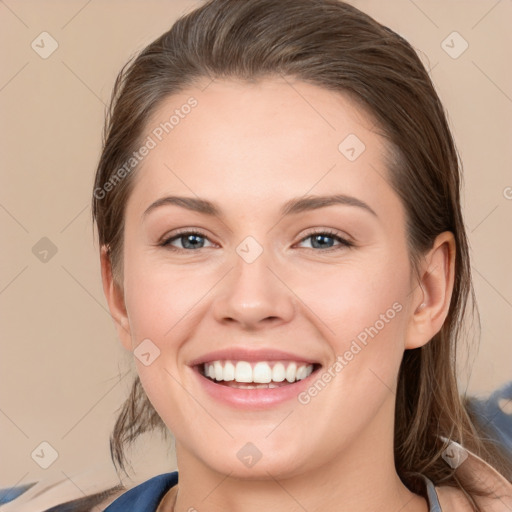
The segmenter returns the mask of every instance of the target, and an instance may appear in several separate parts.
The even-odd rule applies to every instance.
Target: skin
[[[439,331],[447,315],[453,283],[455,245],[451,233],[440,234],[420,262],[419,281],[412,269],[406,242],[405,213],[399,198],[389,184],[385,158],[386,144],[369,116],[348,97],[297,80],[270,79],[250,84],[233,81],[205,82],[166,99],[148,124],[147,135],[193,95],[199,104],[144,158],[126,207],[123,282],[116,285],[105,249],[101,254],[104,291],[123,346],[130,351],[148,337],[161,353],[148,367],[135,358],[139,376],[149,399],[175,437],[180,479],[175,510],[252,511],[428,511],[426,501],[403,486],[393,463],[393,428],[396,380],[404,350],[423,346]],[[208,352],[233,346],[274,348],[312,357],[327,369],[365,328],[373,325],[396,302],[403,308],[306,406],[294,399],[268,409],[241,411],[208,398],[187,363]],[[286,201],[306,195],[336,194],[347,194],[367,203],[376,215],[358,207],[338,204],[283,217],[278,211]],[[148,205],[169,194],[203,198],[216,203],[223,213],[212,217],[174,205],[161,206],[144,215]],[[187,248],[187,237],[174,239],[175,252],[157,243],[174,235],[179,228],[200,228],[206,238],[199,238],[200,249]],[[367,149],[354,161],[349,161],[337,148],[348,134],[356,134]],[[249,264],[235,250],[248,235],[257,240],[264,252]],[[262,458],[250,468],[241,463],[236,453],[249,441],[262,453]],[[327,228],[354,243],[350,248],[329,237],[325,246],[313,245],[312,231],[321,233]]]

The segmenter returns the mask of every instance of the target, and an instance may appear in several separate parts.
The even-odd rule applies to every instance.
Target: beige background
[[[109,456],[108,439],[116,414],[132,380],[133,363],[118,341],[102,294],[96,246],[93,241],[89,207],[93,176],[99,153],[104,111],[116,74],[127,58],[168,29],[177,15],[201,3],[192,1],[38,1],[0,0],[0,45],[3,59],[0,75],[2,182],[0,190],[0,223],[2,231],[0,286],[2,341],[0,404],[0,488],[54,477],[69,478],[78,489],[73,476],[92,469],[106,484],[117,480]],[[482,340],[470,378],[461,382],[473,393],[485,394],[511,379],[512,273],[510,265],[512,205],[512,89],[510,65],[512,2],[503,0],[392,0],[354,0],[354,4],[400,33],[418,49],[449,112],[449,118],[465,168],[464,212],[471,241],[475,286],[481,314]],[[148,436],[135,448],[134,465],[137,480],[175,468],[172,455],[157,437]],[[43,440],[51,444],[60,456],[47,470],[39,468],[30,455]],[[42,59],[30,46],[43,30],[51,34],[60,46],[48,59]],[[470,47],[455,60],[440,45],[453,31],[458,31]],[[42,237],[50,238],[58,253],[42,263],[31,250]],[[455,39],[455,50],[463,42]]]

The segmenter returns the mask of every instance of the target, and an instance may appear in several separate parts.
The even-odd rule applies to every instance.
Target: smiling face
[[[125,214],[123,277],[124,305],[116,313],[123,327],[118,330],[125,348],[132,351],[143,342],[146,361],[135,359],[142,384],[152,404],[176,438],[179,464],[252,478],[293,475],[349,461],[356,468],[364,458],[347,455],[364,452],[373,461],[377,455],[393,465],[392,439],[396,376],[407,341],[408,324],[417,299],[407,247],[405,215],[402,204],[388,182],[385,140],[376,132],[372,120],[347,97],[309,84],[273,79],[251,84],[217,80],[204,89],[192,88],[166,99],[147,126],[147,133],[156,143],[138,169]],[[193,96],[198,104],[167,133],[155,130]],[[220,377],[233,380],[215,383]]]

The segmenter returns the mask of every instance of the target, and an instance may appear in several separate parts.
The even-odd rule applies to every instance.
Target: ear
[[[409,320],[405,349],[417,348],[426,344],[440,331],[448,314],[453,289],[454,281],[456,249],[454,237],[451,232],[444,232],[437,236],[431,249],[423,258],[420,266],[419,281],[415,283],[415,289],[412,295],[411,305],[414,311]]]
[[[129,321],[124,301],[124,294],[113,278],[111,260],[106,246],[102,246],[100,255],[103,290],[107,301],[111,316],[115,323],[118,336],[124,348],[130,351],[133,351],[130,327]]]

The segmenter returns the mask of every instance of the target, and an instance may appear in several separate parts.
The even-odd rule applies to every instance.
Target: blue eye
[[[168,248],[172,250],[186,250],[190,249],[195,250],[202,249],[204,245],[204,241],[202,245],[200,239],[208,240],[203,234],[197,231],[185,231],[165,240],[161,245]],[[178,239],[182,244],[182,248],[176,247],[170,244]]]
[[[193,251],[205,248],[204,241],[209,239],[204,234],[198,231],[182,231],[163,241],[160,245],[174,251]],[[343,238],[336,233],[329,230],[324,230],[311,233],[300,241],[300,244],[311,238],[312,242],[312,249],[319,249],[322,251],[327,251],[353,247],[353,243]],[[182,247],[177,247],[173,244],[177,241],[181,242]],[[338,245],[334,246],[330,243],[338,241]]]
[[[312,242],[312,248],[314,249],[318,248],[324,251],[334,250],[353,246],[353,244],[347,240],[341,237],[337,233],[327,230],[310,233],[308,236],[307,236],[301,240],[301,243],[311,238]],[[326,245],[331,242],[328,241],[339,241],[339,246]]]

